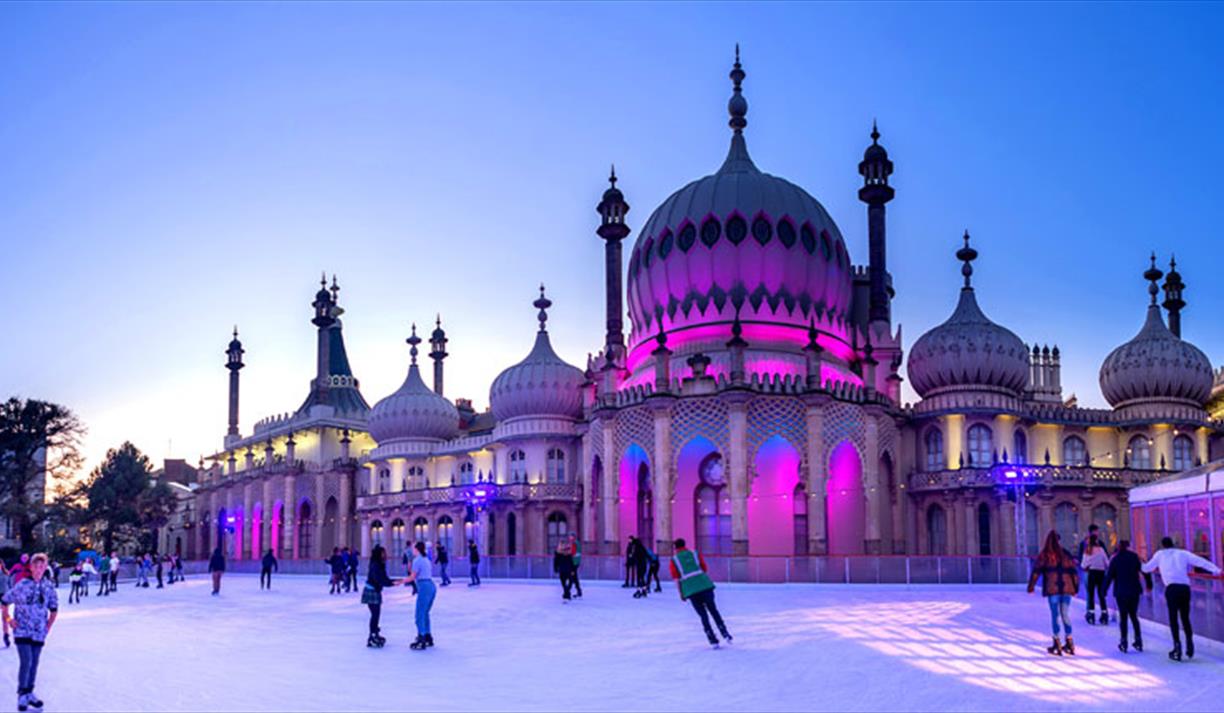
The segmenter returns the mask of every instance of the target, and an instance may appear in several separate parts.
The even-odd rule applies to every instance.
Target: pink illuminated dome
[[[659,333],[666,332],[669,348],[697,341],[715,351],[731,337],[730,325],[738,314],[744,326],[744,335],[754,349],[778,347],[785,351],[798,350],[806,343],[809,324],[846,345],[852,285],[852,267],[840,231],[824,207],[804,189],[784,179],[762,172],[749,157],[743,132],[747,105],[740,89],[744,74],[737,57],[731,76],[735,89],[729,104],[733,137],[725,161],[715,173],[691,182],[668,197],[647,219],[629,257],[627,290],[628,308],[632,325],[630,368],[641,362]]]

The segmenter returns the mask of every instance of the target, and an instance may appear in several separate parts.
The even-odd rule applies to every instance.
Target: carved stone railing
[[[357,500],[359,510],[389,508],[387,507],[466,503],[475,500],[495,502],[541,500],[577,502],[581,500],[582,489],[580,483],[518,483],[499,485],[487,483],[415,489],[384,493],[360,495]]]
[[[969,468],[911,473],[908,480],[910,492],[925,492],[969,488],[992,488],[998,486],[1010,486],[1020,482],[1035,486],[1062,486],[1097,487],[1126,489],[1174,475],[1173,471],[1143,470],[1127,468],[1107,468],[1083,466],[1010,465],[1001,464],[992,467],[980,468]]]

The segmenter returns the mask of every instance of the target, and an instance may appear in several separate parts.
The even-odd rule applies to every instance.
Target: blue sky
[[[856,199],[857,167],[874,116],[896,165],[897,198],[889,207],[890,264],[898,294],[893,310],[908,343],[951,313],[960,276],[953,254],[967,226],[981,252],[974,276],[984,311],[1026,340],[1062,346],[1065,390],[1086,405],[1102,406],[1096,371],[1107,352],[1136,333],[1144,315],[1146,254],[1176,252],[1188,287],[1183,333],[1217,362],[1224,353],[1224,330],[1214,325],[1224,303],[1224,285],[1214,279],[1220,232],[1214,176],[1224,156],[1219,4],[401,4],[0,4],[0,225],[10,338],[0,352],[0,393],[58,400],[78,410],[90,428],[87,456],[130,438],[156,458],[212,452],[224,434],[226,383],[222,352],[235,322],[247,348],[242,411],[243,431],[258,417],[297,408],[312,376],[314,343],[309,304],[321,269],[340,274],[350,358],[371,404],[397,387],[405,372],[407,324],[441,312],[451,338],[447,393],[485,404],[492,377],[531,349],[536,284],[544,280],[555,303],[549,326],[562,355],[580,366],[602,337],[602,251],[593,210],[615,160],[636,229],[672,190],[717,168],[726,150],[727,74],[735,41],[744,46],[749,146],[759,167],[803,185],[831,211],[857,263],[866,259],[865,209]]]

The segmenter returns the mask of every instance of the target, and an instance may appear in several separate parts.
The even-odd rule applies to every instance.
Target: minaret
[[[887,183],[894,167],[886,151],[878,142],[880,135],[874,120],[871,136],[873,142],[866,150],[858,168],[864,179],[864,184],[858,193],[859,199],[868,205],[869,268],[869,322],[879,321],[890,322],[890,309],[891,291],[887,285],[885,205],[894,198],[894,189]]]
[[[313,391],[317,394],[316,403],[327,403],[330,368],[330,348],[329,329],[336,323],[335,310],[335,299],[339,289],[333,278],[333,288],[330,294],[327,288],[325,272],[321,280],[321,287],[312,303],[315,313],[312,323],[318,327],[317,360],[317,368]]]
[[[431,349],[429,356],[434,362],[433,391],[440,396],[444,395],[443,388],[443,360],[449,355],[446,351],[447,338],[441,325],[439,313],[436,322],[436,326],[431,335],[430,341]]]
[[[239,372],[244,366],[242,359],[244,350],[238,338],[238,331],[235,325],[232,339],[228,346],[226,353],[227,357],[226,367],[229,371],[229,407],[228,428],[226,436],[226,440],[236,439],[240,436],[238,427],[239,419]]]
[[[629,235],[630,230],[625,223],[625,216],[630,209],[622,193],[616,186],[617,179],[613,165],[609,178],[609,186],[597,207],[597,211],[601,217],[601,223],[596,232],[605,242],[606,325],[605,356],[608,363],[622,363],[625,350],[625,339],[623,331],[622,245],[622,241]]]
[[[1170,270],[1166,276],[1164,284],[1165,299],[1162,304],[1169,314],[1168,327],[1175,337],[1181,338],[1180,321],[1180,313],[1186,304],[1182,296],[1183,290],[1185,286],[1180,275],[1177,271],[1175,259],[1171,257],[1170,264]]]

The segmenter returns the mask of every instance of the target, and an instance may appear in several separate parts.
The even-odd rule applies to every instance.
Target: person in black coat
[[[346,584],[345,591],[357,591],[358,585],[358,578],[360,553],[357,549],[353,549],[348,558],[348,566],[346,572],[349,584]]]
[[[469,540],[468,548],[470,571],[470,579],[469,586],[478,586],[482,583],[479,574],[479,569],[480,557],[478,548],[474,540]]]
[[[260,579],[261,591],[265,589],[271,589],[272,573],[278,570],[278,562],[273,552],[270,548],[263,557],[261,561],[261,568]]]
[[[382,588],[396,586],[397,582],[388,576],[386,550],[380,545],[375,545],[371,553],[367,574],[367,581],[361,598],[367,605],[370,610],[368,647],[381,648],[385,643],[386,639],[380,635],[380,625],[382,594]]]
[[[341,555],[339,548],[333,548],[333,552],[331,557],[323,561],[329,566],[330,572],[330,585],[329,594],[339,594],[346,566],[345,558]]]
[[[212,592],[213,596],[219,595],[221,580],[226,568],[226,563],[220,547],[214,548],[214,550],[209,562],[209,572],[211,576],[213,585]]]
[[[1142,562],[1138,555],[1129,549],[1129,541],[1123,540],[1118,543],[1118,552],[1110,562],[1101,591],[1108,592],[1111,585],[1117,606],[1120,635],[1119,650],[1125,653],[1128,649],[1128,618],[1134,627],[1133,647],[1138,651],[1143,651],[1143,645],[1139,619],[1137,613],[1140,598],[1145,586],[1149,592],[1152,587],[1151,576],[1141,572]]]
[[[568,601],[572,599],[571,590],[574,574],[573,552],[570,548],[568,542],[559,543],[554,553],[553,570],[558,576],[563,588],[563,601]]]
[[[629,588],[631,586],[631,579],[634,575],[636,563],[637,541],[636,537],[630,535],[625,551],[625,579],[622,588]]]
[[[440,542],[438,542],[435,549],[436,562],[439,566],[441,582],[440,586],[448,586],[451,582],[448,572],[449,556],[447,548]]]

